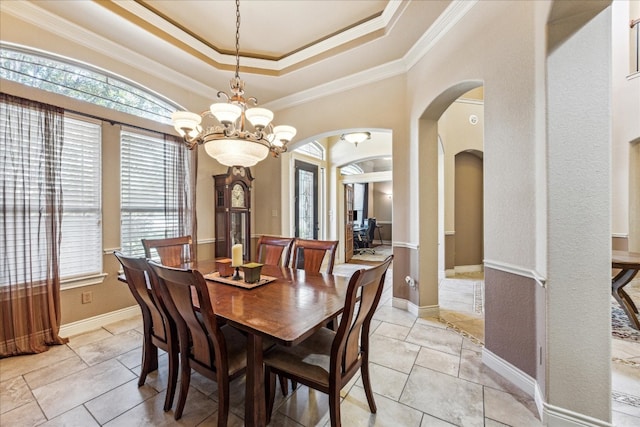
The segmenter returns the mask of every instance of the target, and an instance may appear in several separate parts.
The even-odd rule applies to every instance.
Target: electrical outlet
[[[90,291],[85,291],[87,292],[82,292],[82,304],[92,303],[92,292]]]

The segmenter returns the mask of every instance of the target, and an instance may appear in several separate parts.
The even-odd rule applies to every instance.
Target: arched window
[[[167,149],[170,140],[178,138],[149,132],[136,128],[128,128],[120,133],[120,144],[113,144],[115,134],[110,134],[103,145],[102,118],[87,118],[85,113],[64,111],[64,131],[60,169],[62,192],[64,196],[60,253],[60,273],[62,289],[101,283],[108,274],[103,273],[102,208],[102,176],[112,178],[116,170],[102,170],[102,152],[103,146],[112,155],[122,148],[120,165],[128,172],[127,180],[122,178],[120,215],[122,235],[121,247],[128,250],[130,241],[140,242],[141,238],[157,237],[154,231],[139,225],[147,219],[144,215],[150,212],[166,224],[171,221],[185,227],[185,234],[190,233],[190,219],[174,215],[175,210],[190,215],[189,207],[183,208],[179,203],[191,203],[191,197],[171,197],[170,190],[190,195],[192,191],[161,183],[160,190],[153,186],[154,196],[162,203],[160,208],[144,199],[141,206],[135,205],[137,216],[131,215],[127,197],[132,194],[149,194],[147,186],[160,176],[189,185],[193,163],[184,144],[173,144],[177,149]],[[0,78],[40,90],[46,91],[164,124],[170,124],[173,111],[185,109],[143,86],[99,68],[58,56],[8,43],[0,43]],[[2,181],[17,179],[8,167],[0,170]],[[1,132],[0,145],[4,146],[9,132]],[[174,237],[179,231],[165,225],[164,230],[175,234],[166,237]],[[7,127],[4,110],[0,120],[3,130]],[[118,208],[108,204],[109,216],[114,214]],[[160,160],[160,166],[147,160]],[[0,196],[0,204],[7,204]],[[0,287],[4,280],[0,273]],[[133,140],[134,149],[130,149]]]
[[[320,160],[324,160],[324,155],[325,151],[322,145],[316,141],[312,141],[294,150],[296,152],[300,153],[316,158]]]
[[[341,175],[354,175],[363,174],[364,170],[358,165],[354,163],[341,167],[340,170]]]
[[[7,44],[0,44],[0,77],[12,81],[28,86],[63,95],[76,99],[165,124],[171,124],[171,113],[183,108],[161,96],[124,78],[92,66],[75,62],[61,57]]]

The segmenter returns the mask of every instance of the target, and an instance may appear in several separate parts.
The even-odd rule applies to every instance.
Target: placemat
[[[239,272],[241,279],[237,280],[234,280],[229,277],[221,277],[218,272],[214,272],[202,276],[207,280],[209,280],[246,289],[252,289],[269,283],[278,279],[270,276],[261,275],[260,280],[254,283],[246,283],[244,280],[244,275],[242,271]]]

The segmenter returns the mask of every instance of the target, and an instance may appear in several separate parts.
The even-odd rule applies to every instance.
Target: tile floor
[[[481,361],[482,321],[482,279],[474,276],[444,280],[440,287],[441,320],[432,318],[420,319],[391,306],[391,290],[388,283],[373,324],[371,363],[372,380],[378,412],[370,415],[360,379],[356,377],[343,391],[342,424],[346,426],[518,426],[541,426],[533,400],[484,366]],[[217,400],[215,383],[194,373],[183,418],[176,423],[172,411],[165,413],[162,409],[166,384],[166,355],[161,355],[159,371],[150,374],[144,386],[137,388],[137,377],[140,369],[141,319],[137,317],[71,338],[67,345],[54,347],[44,354],[0,359],[0,425],[5,426],[183,426],[214,426],[217,419]],[[613,364],[613,423],[618,426],[640,426],[640,345],[613,339],[613,352],[621,361]],[[287,397],[278,396],[270,426],[328,426],[328,402],[326,396],[302,386]],[[232,383],[230,426],[243,426],[244,383],[242,378]],[[351,264],[336,265],[335,273],[348,275],[359,266]]]

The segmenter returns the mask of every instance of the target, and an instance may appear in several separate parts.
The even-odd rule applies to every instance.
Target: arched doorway
[[[438,298],[440,319],[472,336],[481,342],[484,338],[484,287],[483,264],[484,243],[483,212],[483,144],[484,108],[483,87],[479,86],[453,101],[438,120],[439,162],[439,181],[438,194],[440,218],[438,228],[439,241],[443,243],[439,257],[439,275]]]

